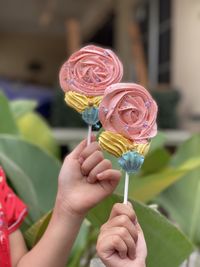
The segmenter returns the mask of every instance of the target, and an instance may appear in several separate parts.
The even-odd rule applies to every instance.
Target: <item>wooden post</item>
[[[66,38],[67,50],[67,54],[70,55],[74,52],[80,49],[81,45],[81,40],[80,25],[79,21],[76,19],[72,18],[68,20],[67,20],[65,24],[66,32]]]
[[[130,29],[130,34],[132,41],[132,60],[135,67],[136,76],[137,82],[144,86],[144,87],[148,86],[148,79],[147,68],[144,50],[142,42],[142,39],[140,30],[139,26],[137,22],[132,22]]]
[[[148,46],[148,72],[150,86],[153,88],[156,88],[158,84],[159,64],[159,1],[157,0],[153,0],[149,1],[150,8],[149,15],[149,27]]]
[[[124,77],[123,75],[124,80],[129,81],[130,81],[133,75],[131,73],[131,58],[132,60],[131,51],[131,42],[130,38],[129,29],[133,14],[133,5],[135,1],[131,0],[116,0],[115,3],[115,12],[116,16],[115,23],[115,46],[117,53],[122,61],[124,68]]]

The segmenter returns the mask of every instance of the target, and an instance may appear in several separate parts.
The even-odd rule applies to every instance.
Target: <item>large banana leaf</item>
[[[183,162],[177,162],[176,166],[172,163],[170,163],[171,159],[165,149],[161,148],[153,151],[145,160],[146,164],[139,174],[131,175],[130,178],[129,193],[129,197],[143,202],[147,202],[151,200],[158,195],[167,188],[176,182],[188,173],[200,167],[200,158],[198,157],[184,158]],[[123,176],[115,192],[120,195],[123,195],[124,183],[124,172]],[[119,165],[116,159],[105,152],[105,156],[111,160],[114,168],[119,169]]]
[[[24,236],[27,246],[29,249],[33,248],[33,247],[40,239],[44,233],[48,225],[51,218],[52,212],[51,210],[44,215],[37,221],[33,224],[24,232]]]
[[[195,244],[200,247],[200,229],[199,225],[200,217],[200,168],[199,168],[187,173],[180,181],[172,186],[167,190],[161,194],[157,200],[167,211],[176,222]],[[200,135],[195,135],[190,139],[180,146],[175,156],[172,161],[172,165],[175,167],[185,161],[185,160],[195,156],[200,158]]]
[[[178,267],[188,256],[192,252],[194,248],[190,241],[173,225],[157,212],[138,202],[132,201],[139,221],[143,229],[148,248],[148,252],[147,267]],[[123,201],[118,196],[112,196],[107,199],[100,204],[88,214],[88,218],[94,226],[99,227],[106,221],[109,215],[111,209],[114,203]]]
[[[3,166],[13,186],[21,198],[28,204],[29,208],[29,213],[34,221],[39,218],[43,214],[49,210],[53,207],[55,195],[57,190],[57,179],[60,167],[60,163],[53,157],[48,154],[43,150],[36,146],[26,141],[20,139],[16,137],[7,135],[0,135],[0,162]]]
[[[159,131],[156,136],[157,137],[155,137],[152,139],[150,149],[148,154],[149,154],[155,150],[159,149],[160,148],[164,147],[165,143],[166,143],[166,139],[167,139],[164,133],[160,131]]]
[[[25,139],[37,145],[46,150],[57,157],[61,156],[60,155],[59,147],[55,140],[51,131],[48,125],[44,119],[38,114],[33,112],[34,108],[38,105],[35,101],[23,100],[18,100],[9,102],[2,92],[0,92],[0,134],[12,134],[17,135],[21,134]]]
[[[179,146],[175,154],[172,158],[172,160],[171,164],[176,167],[177,166],[184,162],[192,157],[200,157],[200,152],[199,147],[200,149],[200,134],[195,134],[190,138]]]
[[[12,134],[17,135],[19,134],[18,129],[13,116],[9,103],[7,99],[1,91],[0,94],[0,133],[8,134]]]
[[[80,263],[84,260],[86,262],[84,266],[88,266],[92,256],[95,252],[94,251],[94,246],[96,243],[97,238],[98,234],[98,230],[92,226],[90,222],[86,219],[85,219],[82,225],[77,238],[70,254],[68,262],[67,267],[80,267]]]
[[[38,114],[34,112],[29,112],[19,117],[17,121],[17,124],[19,128],[20,132],[25,139],[37,145],[42,148],[47,150],[50,153],[57,157],[59,157],[59,147],[55,140],[55,139],[50,128],[44,118]]]
[[[142,176],[158,172],[163,169],[169,164],[171,157],[168,151],[164,148],[159,148],[155,150],[154,150],[150,153],[146,157],[142,166],[141,173]]]
[[[20,100],[14,100],[10,102],[11,109],[13,114],[16,120],[17,119],[21,117],[27,113],[33,111],[37,106],[37,102],[33,100],[30,100],[22,99]]]
[[[179,166],[175,167],[168,168],[160,172],[143,177],[137,177],[131,176],[130,181],[131,179],[129,190],[129,197],[132,198],[139,200],[143,202],[147,202],[151,200],[160,193],[173,184],[182,178],[188,173],[197,169],[200,167],[200,156],[199,158],[195,157],[190,159],[184,163]]]

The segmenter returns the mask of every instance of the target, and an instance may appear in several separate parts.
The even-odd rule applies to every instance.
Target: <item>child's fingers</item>
[[[138,258],[145,262],[145,260],[147,256],[147,248],[144,235],[142,230],[139,224],[137,223],[136,227],[138,232],[138,238],[136,251],[137,255],[137,259]]]
[[[127,255],[130,259],[134,259],[135,258],[136,248],[135,242],[134,240],[127,229],[124,227],[113,227],[103,233],[102,231],[102,240],[106,238],[104,237],[108,237],[112,238],[112,236],[118,236],[119,238],[119,240],[123,240],[126,245],[127,249]]]
[[[96,249],[99,256],[102,260],[106,260],[116,251],[118,252],[119,256],[123,259],[127,257],[127,251],[128,249],[125,242],[121,239],[119,235],[114,235],[112,236],[108,236],[102,239],[103,238],[99,239],[98,240],[96,248]]]
[[[110,220],[115,217],[121,215],[125,215],[129,217],[132,222],[135,222],[136,220],[136,215],[131,205],[126,205],[121,203],[117,203],[113,206],[109,219]]]
[[[92,169],[88,176],[88,182],[92,183],[96,182],[97,179],[97,175],[100,173],[104,172],[104,171],[112,168],[112,164],[110,160],[106,159],[103,160],[97,165]]]
[[[119,181],[121,177],[121,172],[117,170],[109,169],[106,170],[102,172],[97,174],[97,178],[99,181],[108,180],[114,180]]]
[[[81,163],[96,151],[101,151],[101,149],[98,143],[99,142],[93,142],[89,145],[84,147],[84,148],[81,152],[79,156],[79,160],[82,161]]]
[[[69,157],[73,157],[71,158],[77,159],[79,158],[81,153],[87,145],[87,140],[85,139],[77,145],[74,149],[68,156]]]
[[[97,150],[96,151],[91,154],[91,155],[87,157],[85,161],[82,163],[81,170],[83,174],[84,175],[88,175],[92,169],[100,163],[104,159],[103,154],[101,151]]]
[[[138,237],[138,229],[130,219],[127,215],[120,215],[110,220],[101,227],[101,231],[103,232],[107,231],[111,228],[116,227],[123,227],[127,229],[130,235],[131,235],[135,242],[136,244]]]
[[[85,138],[83,141],[78,144],[68,156],[69,157],[71,157],[75,159],[79,159],[80,155],[84,150],[87,146],[87,141]],[[91,140],[92,143],[94,143],[96,139],[95,135],[92,135]]]
[[[114,191],[118,184],[121,176],[121,173],[119,171],[111,169],[109,169],[97,175],[97,180],[98,178],[99,183],[104,190],[106,194],[107,195],[111,194]]]

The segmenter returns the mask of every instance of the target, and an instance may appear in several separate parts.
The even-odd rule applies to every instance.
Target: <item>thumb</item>
[[[69,157],[74,159],[78,159],[81,153],[87,145],[87,141],[85,138],[83,141],[78,144],[68,156]]]
[[[87,139],[85,139],[81,142],[80,142],[68,156],[69,157],[75,159],[79,159],[79,157],[81,153],[87,146]],[[91,137],[91,142],[95,141],[96,139],[96,138],[93,134]]]

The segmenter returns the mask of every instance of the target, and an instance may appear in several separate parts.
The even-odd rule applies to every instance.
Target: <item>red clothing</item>
[[[9,234],[18,229],[23,220],[27,213],[27,208],[23,202],[16,196],[12,190],[7,184],[5,175],[1,167],[0,168],[0,267],[11,267],[10,253],[9,242]]]

